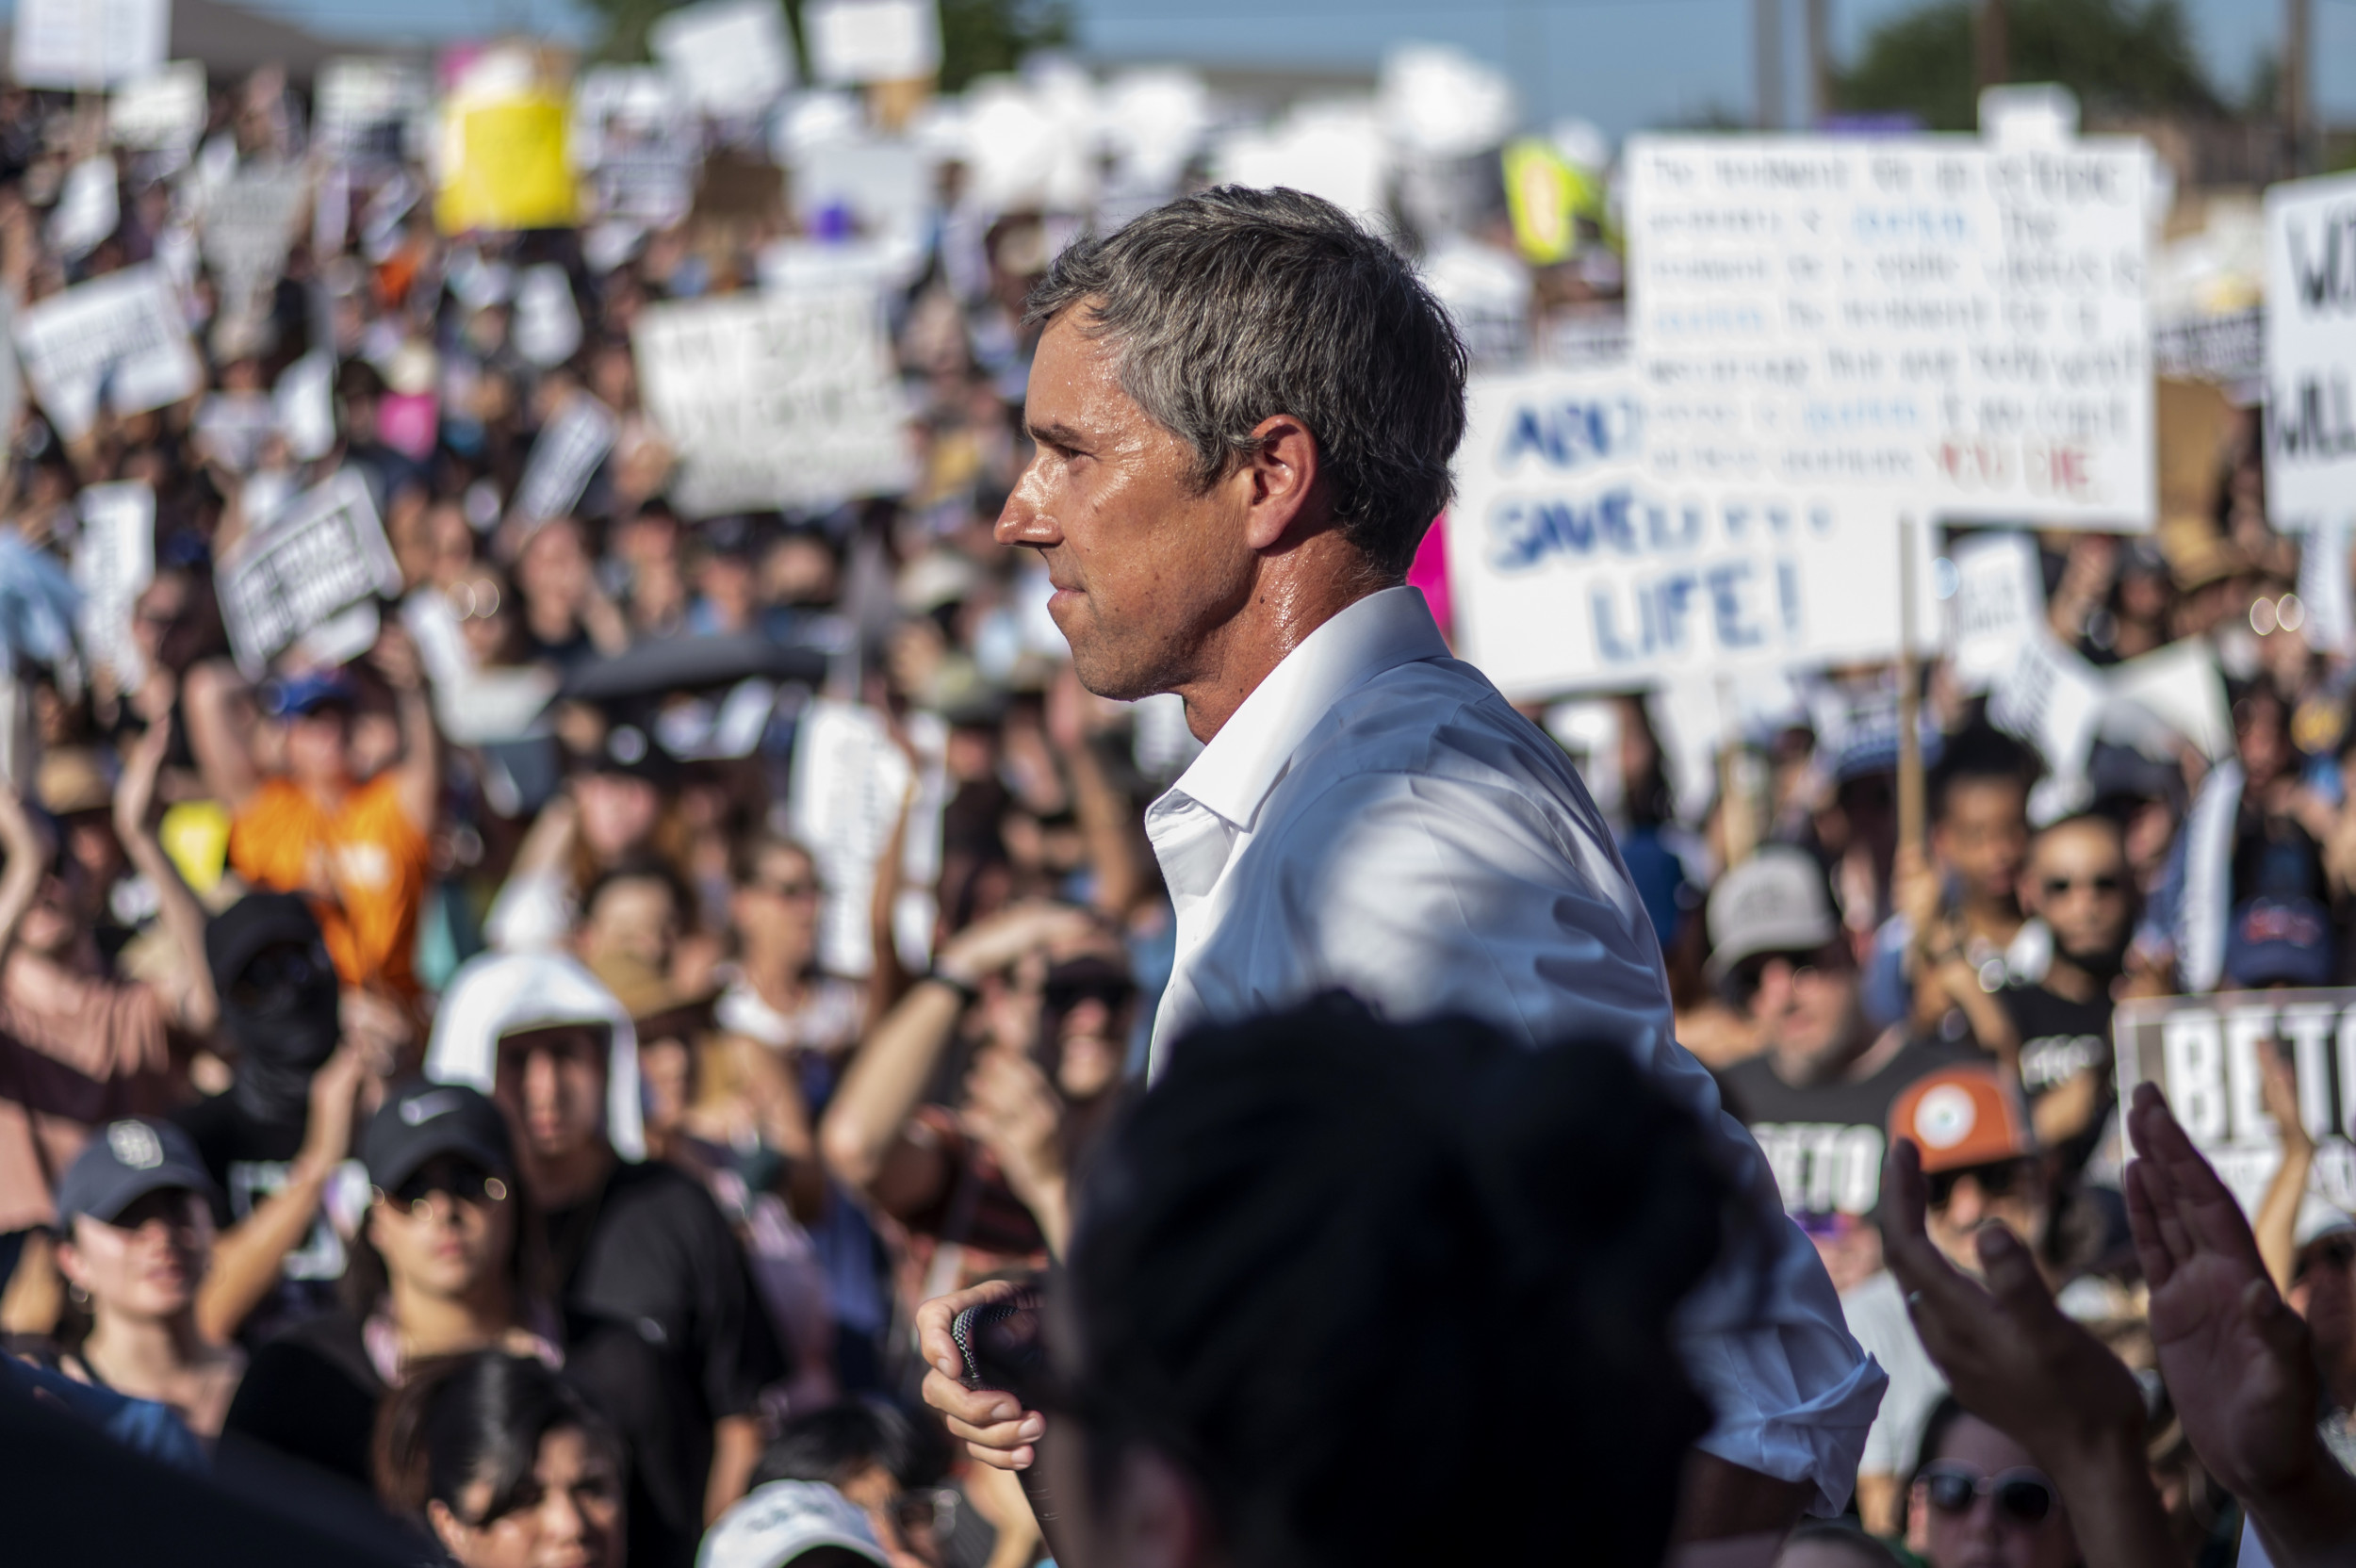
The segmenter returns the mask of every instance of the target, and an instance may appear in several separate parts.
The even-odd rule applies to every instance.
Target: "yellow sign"
[[[1528,137],[1507,145],[1502,155],[1502,169],[1511,221],[1516,244],[1524,258],[1534,266],[1551,266],[1569,260],[1579,249],[1579,220],[1583,217],[1600,224],[1603,198],[1597,181],[1545,140]]]
[[[436,224],[445,235],[472,230],[511,230],[570,226],[577,221],[578,181],[567,154],[567,106],[564,100],[544,93],[452,104],[444,110],[443,162],[435,204]]]

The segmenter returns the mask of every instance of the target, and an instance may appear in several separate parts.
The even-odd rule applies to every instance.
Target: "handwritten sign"
[[[1628,154],[1630,314],[1638,361],[1659,426],[1654,460],[1665,474],[1814,494],[1818,490],[1896,493],[1937,516],[2136,531],[2153,527],[2153,414],[2150,332],[2144,286],[2149,150],[2138,140],[2093,139],[2047,149],[1992,149],[1967,138],[1657,137],[1633,139]]]
[[[529,522],[544,521],[569,512],[614,445],[618,428],[614,416],[600,400],[584,394],[574,398],[539,431],[514,498],[512,514]]]
[[[2046,624],[2046,603],[2038,552],[2035,541],[2027,535],[2007,531],[1973,535],[1957,543],[1951,551],[1956,588],[1950,602],[1952,633],[1950,652],[1953,672],[1966,692],[1982,692],[2012,663],[2021,645]]]
[[[650,54],[679,84],[690,103],[701,112],[723,119],[760,115],[794,83],[794,58],[781,7],[774,0],[705,0],[664,12],[650,24],[646,37]]]
[[[452,99],[443,106],[443,157],[434,208],[436,223],[443,233],[517,230],[569,226],[576,220],[578,188],[566,144],[568,101],[543,93],[530,92],[506,97]]]
[[[145,674],[132,629],[132,610],[138,596],[153,578],[155,499],[152,488],[142,481],[87,486],[75,499],[80,527],[72,561],[73,579],[82,596],[77,629],[85,650],[94,664],[110,668],[119,690],[136,686]]]
[[[2356,988],[2254,992],[2122,1001],[2113,1018],[2120,1101],[2124,1102],[2141,1081],[2157,1084],[2196,1148],[2209,1160],[2245,1210],[2254,1213],[2282,1157],[2279,1129],[2265,1106],[2260,1051],[2271,1043],[2288,1054],[2298,1078],[2300,1120],[2317,1145],[2310,1189],[2346,1209],[2356,1205]]]
[[[113,91],[108,108],[108,132],[115,145],[145,150],[186,154],[202,136],[207,118],[206,75],[202,60],[182,60],[170,63],[155,74],[123,83]]]
[[[654,305],[640,313],[632,333],[644,402],[681,459],[671,491],[674,503],[690,515],[831,500],[906,488],[911,478],[904,398],[894,372],[878,302],[869,291],[737,296]]]
[[[203,386],[203,372],[168,276],[151,262],[116,271],[45,298],[20,313],[16,325],[17,345],[36,398],[63,439],[79,439],[95,422],[102,393],[110,411],[124,416],[161,407],[195,394]]]
[[[253,309],[258,297],[277,284],[305,208],[309,185],[300,167],[249,168],[205,188],[202,200],[201,240],[205,264],[221,286],[226,310]]]
[[[430,114],[431,87],[422,70],[407,61],[386,57],[345,57],[329,59],[321,66],[316,85],[316,138],[322,151],[335,162],[392,164],[421,154]]]
[[[820,82],[832,86],[852,86],[875,82],[929,77],[939,71],[941,49],[941,23],[936,0],[807,0],[801,14],[813,74]]]
[[[170,33],[171,0],[17,0],[9,61],[10,76],[23,86],[72,90],[100,88],[150,75],[163,63]]]
[[[893,742],[881,714],[860,705],[823,699],[812,704],[800,720],[791,774],[790,820],[796,838],[814,848],[821,885],[826,890],[818,934],[819,962],[832,972],[863,977],[875,962],[868,919],[878,864],[902,810],[912,776],[908,758]]]
[[[1447,538],[1459,650],[1511,695],[1534,697],[1566,690],[1643,686],[1684,671],[1893,656],[1898,645],[1899,534],[1894,516],[1829,487],[1798,497],[1772,486],[1710,483],[1661,473],[1651,458],[1656,419],[1636,378],[1630,372],[1551,371],[1477,378],[1469,390],[1470,427],[1458,459],[1458,495]]]
[[[292,645],[356,610],[366,611],[366,637],[355,646],[316,650],[348,657],[361,651],[375,635],[375,598],[399,594],[402,580],[364,480],[355,470],[343,469],[317,487],[294,498],[271,522],[246,534],[222,556],[217,574],[218,595],[238,668],[251,679],[260,679],[270,661]]]
[[[2269,513],[2283,524],[2303,529],[2356,514],[2356,173],[2275,185],[2266,190],[2266,497]]]
[[[674,80],[663,72],[643,67],[599,66],[585,73],[574,88],[571,154],[578,168],[587,171],[597,214],[664,228],[685,218],[692,204],[700,146],[694,111]]]

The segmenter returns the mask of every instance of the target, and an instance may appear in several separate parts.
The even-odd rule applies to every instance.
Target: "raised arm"
[[[1045,715],[1048,737],[1064,763],[1095,880],[1092,903],[1099,911],[1117,923],[1127,918],[1149,884],[1134,814],[1128,803],[1113,786],[1092,744],[1088,719],[1088,706],[1094,700],[1080,684],[1075,671],[1067,664],[1050,692]]]
[[[157,778],[169,747],[172,690],[168,674],[152,684],[139,700],[150,709],[148,729],[128,751],[113,806],[116,832],[133,867],[154,887],[158,896],[160,920],[178,955],[180,982],[166,999],[177,1022],[192,1035],[210,1031],[218,1016],[218,1005],[204,941],[205,914],[156,837],[151,820]]]
[[[312,1078],[304,1139],[285,1185],[259,1203],[247,1217],[219,1234],[211,1266],[197,1298],[197,1318],[200,1331],[213,1342],[225,1343],[272,1289],[281,1275],[285,1258],[308,1233],[335,1171],[349,1152],[357,1098],[369,1073],[365,1054],[349,1043],[338,1049]]]
[[[44,823],[36,822],[25,810],[14,787],[0,779],[0,851],[5,851],[6,866],[0,870],[0,962],[5,960],[13,944],[20,923],[37,897],[57,850],[56,838]]]
[[[440,742],[418,653],[406,629],[387,623],[369,657],[394,693],[403,739],[403,753],[395,775],[403,811],[419,833],[432,833],[440,805],[441,765]]]
[[[2298,1214],[2308,1186],[2316,1149],[2300,1118],[2295,1069],[2278,1043],[2261,1047],[2259,1059],[2265,1105],[2277,1123],[2282,1147],[2282,1158],[2258,1208],[2251,1229],[2266,1273],[2278,1292],[2288,1293],[2296,1259],[2296,1233]]]
[[[250,689],[228,664],[215,660],[189,669],[183,684],[181,707],[189,744],[208,792],[235,816],[249,803],[259,788],[263,777],[254,760],[253,737],[256,720]]]

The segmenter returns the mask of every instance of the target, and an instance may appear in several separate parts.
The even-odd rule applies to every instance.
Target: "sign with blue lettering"
[[[1632,138],[1627,154],[1629,318],[1637,366],[1660,416],[1651,459],[1656,473],[1747,484],[1796,503],[1820,490],[1900,496],[1929,521],[1977,520],[2133,531],[2153,527],[2155,505],[2153,370],[2144,283],[2151,152],[2135,139],[2088,139],[2037,150],[1992,147],[1972,137],[1847,138],[1727,136]]]
[[[2356,173],[2278,184],[2266,190],[2266,473],[2268,511],[2279,525],[2302,529],[2356,516]]]
[[[1826,491],[1812,495],[1661,473],[1652,455],[1659,430],[1691,416],[1688,405],[1645,398],[1632,372],[1554,370],[1475,379],[1448,538],[1458,648],[1512,696],[1531,697],[1573,690],[1644,687],[1680,671],[1894,657],[1898,637],[1898,544],[1894,512]]]

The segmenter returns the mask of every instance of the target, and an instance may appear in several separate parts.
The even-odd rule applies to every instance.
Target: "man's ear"
[[[461,1560],[468,1544],[469,1533],[448,1506],[436,1498],[427,1503],[427,1517],[434,1533],[454,1560]]]
[[[1252,432],[1258,447],[1237,475],[1248,483],[1246,544],[1256,551],[1273,550],[1288,541],[1297,543],[1322,521],[1326,503],[1322,486],[1322,455],[1316,438],[1303,422],[1290,415],[1276,415],[1261,421]]]
[[[1215,1533],[1205,1501],[1195,1481],[1159,1450],[1141,1445],[1132,1446],[1122,1460],[1120,1480],[1105,1531],[1115,1548],[1111,1558],[1124,1568],[1206,1568],[1218,1560],[1214,1547]]]

